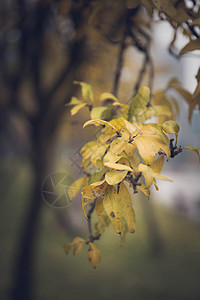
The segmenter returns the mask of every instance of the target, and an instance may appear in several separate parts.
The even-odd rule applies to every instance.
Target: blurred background
[[[87,228],[80,202],[80,195],[70,204],[60,208],[45,202],[42,192],[46,189],[45,183],[49,178],[59,182],[62,177],[66,179],[65,186],[82,175],[79,165],[81,161],[79,149],[91,138],[92,131],[82,131],[82,125],[89,117],[89,111],[83,109],[75,117],[71,117],[67,104],[74,95],[80,98],[80,89],[72,83],[76,80],[85,81],[92,85],[97,104],[99,94],[106,91],[112,92],[116,90],[114,83],[116,76],[124,18],[127,11],[123,1],[104,1],[100,4],[96,1],[0,0],[0,164],[1,168],[0,195],[0,299],[41,300],[66,299],[102,299],[121,298],[142,300],[151,299],[200,300],[199,275],[200,271],[200,173],[197,155],[185,151],[166,164],[164,174],[173,179],[173,183],[159,181],[159,192],[152,190],[151,200],[133,195],[133,199],[137,220],[137,226],[135,235],[128,235],[125,247],[120,247],[120,239],[110,227],[97,244],[102,253],[102,262],[95,271],[89,264],[86,249],[76,257],[64,254],[63,245],[70,242],[74,236],[87,236]],[[193,93],[196,86],[195,76],[200,65],[199,51],[183,56],[179,61],[169,53],[168,48],[173,36],[173,31],[167,22],[151,21],[144,10],[129,9],[133,17],[139,15],[138,23],[141,18],[148,27],[151,38],[151,53],[154,64],[153,90],[164,89],[170,77],[178,77],[184,88]],[[124,103],[131,97],[143,62],[144,54],[133,47],[127,47],[123,57],[123,67],[118,84],[118,98]],[[178,145],[200,147],[200,130],[199,113],[194,111],[191,124],[188,123],[188,106],[180,96],[176,95],[180,108],[180,115],[178,119],[181,129]],[[180,33],[176,47],[180,49],[189,41]],[[144,76],[142,84],[148,84],[147,76]]]

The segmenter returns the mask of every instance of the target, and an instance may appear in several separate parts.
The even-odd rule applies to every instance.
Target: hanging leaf
[[[126,221],[130,232],[133,233],[135,232],[135,221],[136,223],[135,217],[135,213],[133,208],[132,205],[130,194],[126,187],[124,183],[122,182],[120,185],[119,192],[118,194],[121,202],[123,215]]]
[[[122,213],[121,200],[118,195],[113,185],[108,185],[104,195],[103,204],[105,210],[115,230],[118,234],[121,234],[122,230]]]
[[[95,268],[98,266],[101,260],[101,252],[94,244],[90,242],[89,245],[88,254],[88,258],[91,265]]]

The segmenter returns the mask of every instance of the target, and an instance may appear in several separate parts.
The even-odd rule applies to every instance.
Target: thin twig
[[[95,198],[93,202],[93,203],[90,204],[90,208],[87,214],[88,229],[89,233],[89,242],[93,242],[94,240],[98,240],[100,238],[101,234],[99,234],[96,236],[94,236],[92,232],[92,228],[91,219],[93,211],[94,211],[97,198]]]

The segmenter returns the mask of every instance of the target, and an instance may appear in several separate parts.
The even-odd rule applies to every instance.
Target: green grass
[[[137,225],[136,234],[127,236],[126,247],[119,247],[120,241],[111,226],[97,244],[102,253],[102,263],[94,270],[89,264],[87,258],[87,248],[75,257],[71,254],[65,255],[62,247],[64,243],[70,242],[72,238],[66,234],[62,228],[56,222],[53,209],[44,205],[37,249],[35,265],[35,290],[36,300],[70,299],[74,300],[83,299],[112,299],[161,300],[174,300],[200,300],[200,286],[199,282],[200,268],[200,228],[193,222],[176,213],[171,211],[164,207],[144,199],[138,199],[134,201],[137,219]],[[26,198],[29,188],[25,181],[26,172],[21,170],[14,185],[10,188],[2,205],[0,219],[1,224],[0,228],[1,240],[0,277],[1,299],[6,299],[6,293],[10,289],[12,266],[20,229],[23,223],[23,218],[27,205]],[[151,244],[153,236],[148,229],[151,224],[145,220],[148,215],[149,207],[152,203],[159,233],[162,237],[163,249],[162,254],[152,253]],[[141,201],[145,201],[146,213],[143,208]]]

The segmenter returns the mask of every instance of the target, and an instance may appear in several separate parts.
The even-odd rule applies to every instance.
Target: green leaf
[[[132,120],[132,118],[142,112],[146,107],[149,102],[150,96],[150,90],[149,88],[145,86],[141,86],[137,94],[133,99],[130,105],[130,108],[128,113],[129,119],[130,120]]]
[[[79,113],[77,112],[88,104],[86,103],[83,103],[76,105],[70,110],[72,111],[70,111],[72,116],[76,114],[77,113]]]
[[[134,210],[132,206],[132,203],[129,191],[127,189],[124,183],[122,182],[120,185],[119,192],[118,194],[121,201],[122,207],[122,209],[123,215],[126,221],[130,232],[133,233],[135,232],[135,225],[136,221],[135,218],[135,214]]]
[[[92,103],[94,101],[92,88],[91,85],[87,84],[88,83],[78,81],[74,81],[74,84],[77,84],[81,86],[82,90],[82,95],[85,100],[86,100],[90,99]]]
[[[122,213],[121,200],[118,195],[113,185],[108,185],[104,195],[103,204],[105,210],[115,230],[118,234],[121,234],[122,230]]]
[[[92,120],[93,119],[101,119],[103,113],[107,110],[108,110],[108,108],[103,106],[99,107],[93,107],[90,114]]]
[[[198,155],[199,161],[200,163],[200,147],[198,148],[194,148],[190,146],[184,146],[186,147],[181,147],[182,149],[186,149],[190,150],[194,152]]]
[[[107,182],[109,185],[113,185],[118,183],[122,181],[125,177],[126,176],[128,171],[126,170],[124,171],[112,170],[108,172],[105,176],[105,178]]]
[[[173,121],[174,120],[170,120],[165,122],[164,122],[162,126],[163,126],[163,129],[166,133],[171,134],[175,134],[176,138],[176,144],[177,142],[178,133],[180,129],[180,128],[177,122]]]

